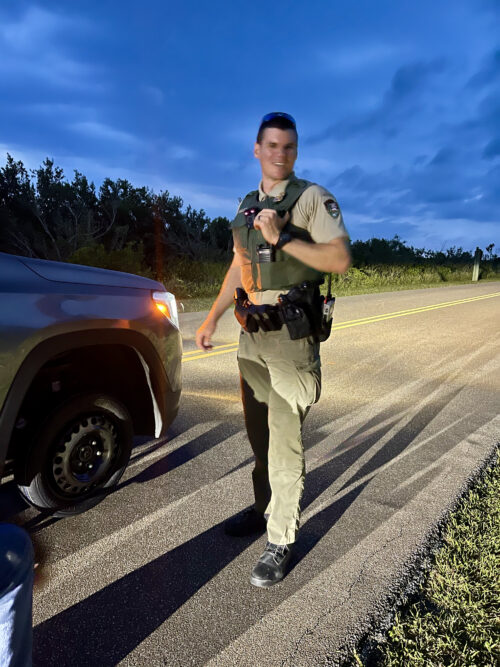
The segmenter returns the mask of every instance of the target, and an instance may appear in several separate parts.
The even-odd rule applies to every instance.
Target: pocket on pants
[[[319,345],[313,342],[308,338],[303,338],[296,340],[280,340],[279,353],[282,358],[293,361],[297,368],[308,370],[312,370],[320,367],[319,349]]]

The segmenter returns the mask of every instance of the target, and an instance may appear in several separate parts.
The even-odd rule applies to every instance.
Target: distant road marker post
[[[472,280],[473,282],[477,282],[479,278],[479,272],[480,262],[482,255],[482,250],[478,247],[476,247],[476,249],[474,257],[474,263],[472,276]]]

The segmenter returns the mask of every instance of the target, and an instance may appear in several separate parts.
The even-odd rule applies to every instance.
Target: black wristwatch
[[[277,242],[274,247],[277,249],[281,249],[284,245],[290,242],[293,238],[291,234],[289,232],[281,231]]]

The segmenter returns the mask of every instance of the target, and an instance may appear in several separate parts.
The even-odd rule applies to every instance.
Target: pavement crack
[[[380,548],[373,552],[364,560],[356,578],[351,583],[346,593],[345,597],[339,604],[328,607],[316,620],[314,624],[308,628],[306,628],[300,637],[296,642],[293,650],[287,657],[282,660],[280,667],[285,667],[287,664],[292,667],[294,663],[294,660],[298,653],[304,639],[314,634],[317,629],[328,616],[334,612],[339,610],[351,599],[354,588],[361,580],[366,570],[367,565],[379,554],[383,552],[389,544],[401,538],[407,525],[400,527],[398,534],[394,537],[388,538]]]

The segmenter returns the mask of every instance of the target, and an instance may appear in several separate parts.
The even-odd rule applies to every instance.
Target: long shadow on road
[[[189,641],[193,652],[189,658],[202,665],[219,650],[236,638],[361,541],[397,511],[397,507],[384,505],[377,516],[367,521],[363,515],[364,508],[355,502],[369,486],[380,467],[403,454],[416,437],[446,406],[457,393],[453,392],[444,399],[425,407],[405,426],[346,483],[355,487],[342,495],[309,519],[303,527],[295,556],[295,571],[271,596],[255,596],[255,591],[249,591],[249,584],[231,576],[233,566],[228,568],[256,539],[251,538],[231,539],[223,535],[221,523],[114,582],[101,590],[37,626],[34,632],[34,664],[39,665],[114,665],[123,659],[176,612],[189,614],[182,607],[198,592],[226,568],[224,576],[217,579],[216,595],[223,599],[231,599],[234,606],[240,613],[233,614],[231,626],[210,613],[202,627],[190,627]],[[355,435],[337,448],[340,452],[308,474],[303,506],[308,506],[328,488],[338,476],[350,468],[394,427],[394,421],[386,413],[378,415],[368,426],[371,434],[359,443]],[[408,503],[440,472],[437,466],[406,488],[403,502]],[[432,441],[418,451],[417,458],[423,455],[427,465],[439,459],[454,443],[436,448]],[[406,469],[396,465],[387,472],[393,489],[405,480]],[[338,542],[322,539],[339,522],[345,538]],[[207,641],[206,632],[219,638],[213,643]],[[296,567],[303,559],[307,559],[307,567]],[[217,623],[223,623],[218,634]]]
[[[123,488],[133,483],[143,483],[162,476],[169,473],[212,448],[224,440],[229,438],[241,430],[231,424],[223,423],[214,427],[205,433],[169,453],[133,477],[120,484],[118,488]]]
[[[34,665],[115,665],[153,632],[201,588],[244,551],[256,538],[229,539],[223,536],[222,525],[219,524],[116,581],[100,591],[37,626],[34,631]],[[361,488],[333,505],[329,512],[331,525],[344,513],[360,492]]]
[[[49,619],[35,628],[34,643],[35,664],[42,665],[53,664],[54,660],[63,665],[113,665],[120,661],[190,599],[196,593],[252,544],[253,538],[229,539],[223,535],[222,525],[219,524],[113,583],[79,603]],[[348,509],[370,482],[365,481],[318,513],[304,525],[295,556],[295,564],[303,560]],[[305,496],[305,505],[309,504],[332,483],[336,476],[349,467],[383,435],[376,430],[364,442],[320,466],[309,474],[307,487],[311,490]],[[265,603],[267,613],[306,583],[309,570],[296,577],[292,584],[280,591]],[[238,589],[243,582],[224,582],[221,587],[229,586],[232,600],[244,600],[248,595],[245,591],[246,581],[238,596]],[[319,553],[313,556],[316,575],[332,561],[328,558],[321,566],[318,560]],[[258,618],[249,607],[244,618],[245,623],[256,622]],[[233,639],[248,628],[235,623],[231,633]],[[367,536],[364,526],[356,541]],[[53,657],[48,659],[48,646]],[[258,614],[264,612],[260,603]],[[349,548],[355,545],[349,540]],[[337,550],[335,559],[341,554]],[[384,431],[390,428],[386,423]],[[374,529],[373,523],[368,532]]]

